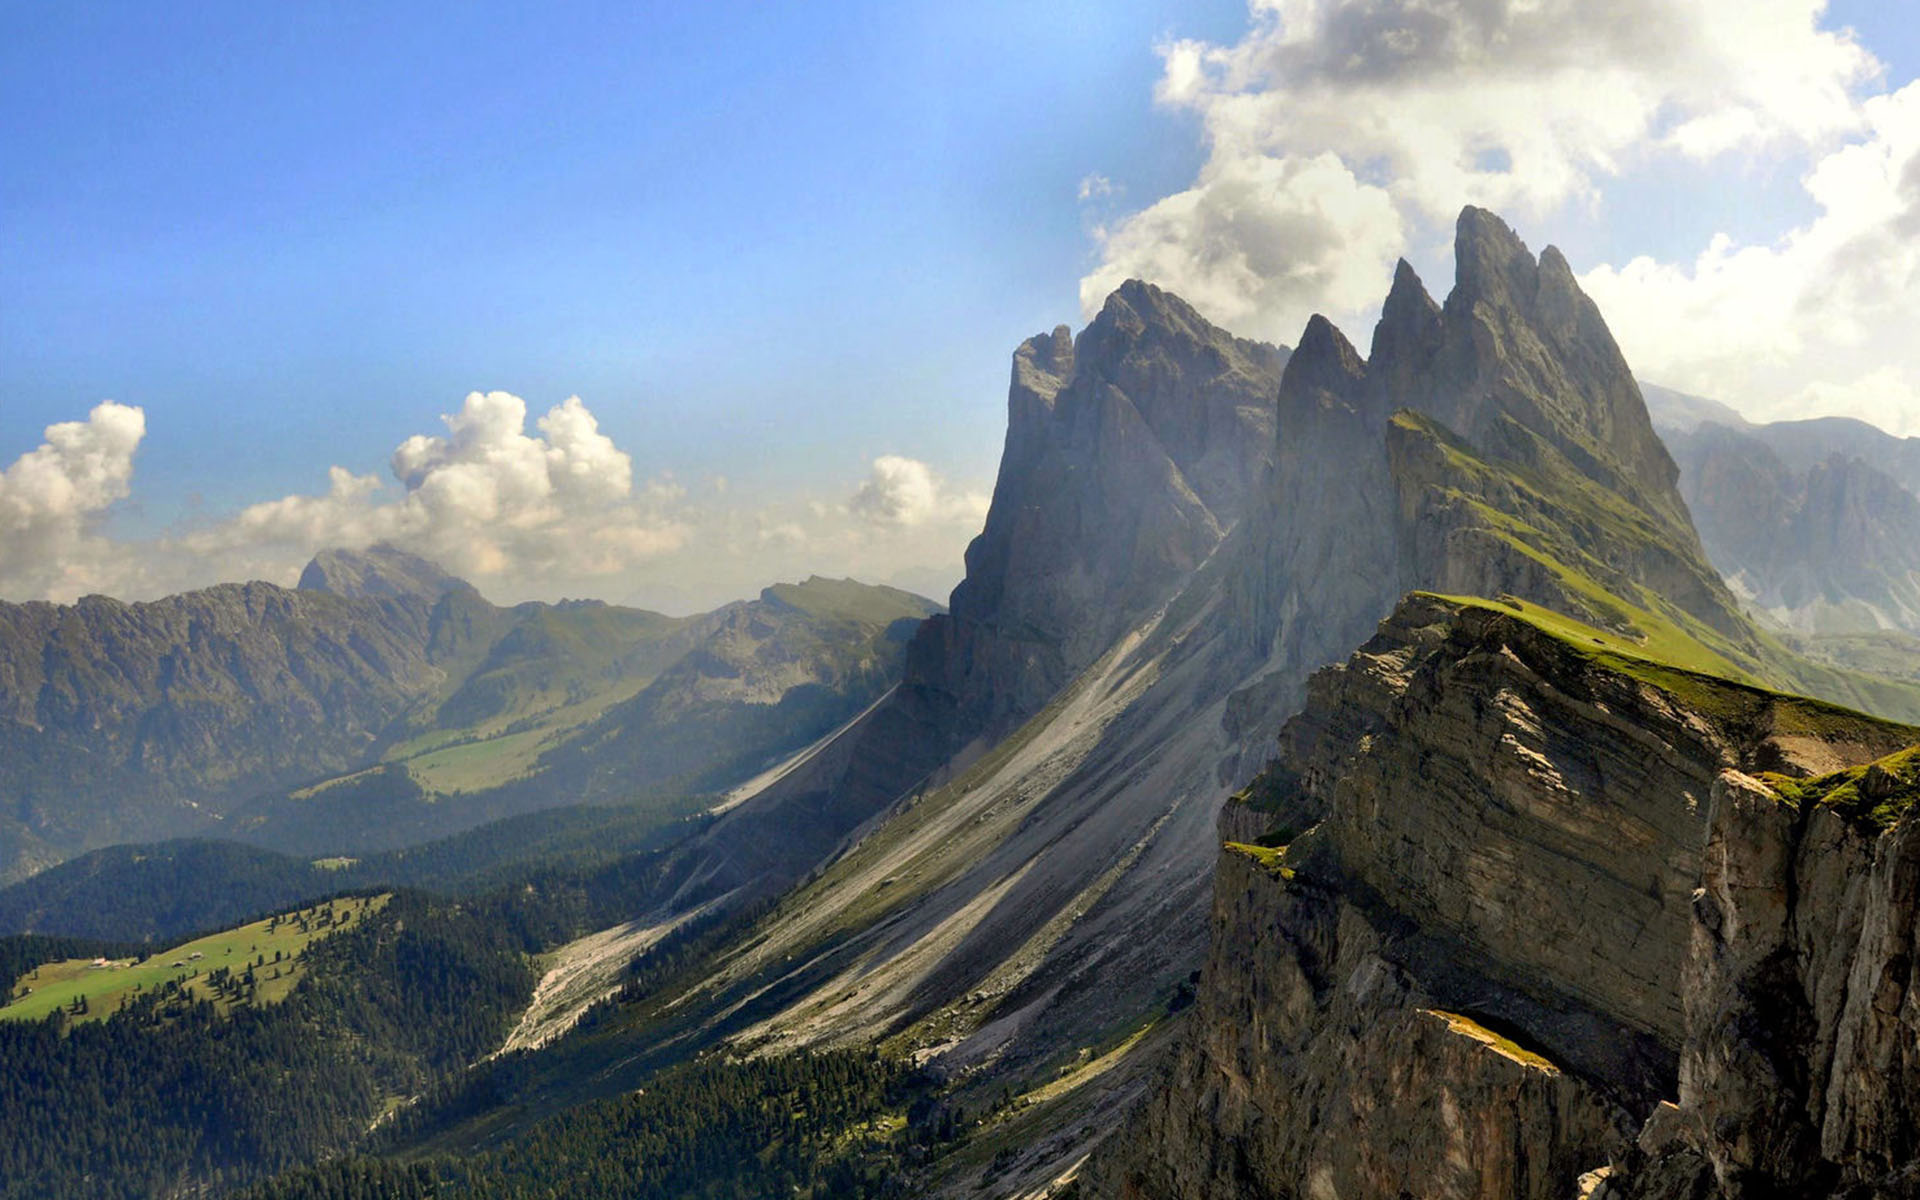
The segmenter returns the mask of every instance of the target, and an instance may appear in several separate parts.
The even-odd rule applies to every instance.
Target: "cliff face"
[[[1026,340],[1013,355],[1005,446],[988,518],[966,553],[967,574],[945,612],[922,623],[909,644],[900,687],[828,747],[748,796],[683,864],[681,899],[744,886],[771,895],[814,867],[848,835],[913,789],[949,780],[1057,698],[1061,691],[1180,593],[1243,518],[1268,474],[1274,451],[1274,398],[1287,351],[1236,337],[1206,322],[1185,301],[1151,285],[1132,280],[1115,291],[1076,340],[1065,327]]]
[[[1216,877],[1212,938],[1189,1039],[1165,1088],[1085,1179],[1092,1194],[1137,1197],[1568,1197],[1579,1174],[1627,1160],[1644,1123],[1719,1059],[1697,1047],[1703,1001],[1728,986],[1699,980],[1702,959],[1694,893],[1723,772],[1771,770],[1803,775],[1884,755],[1920,732],[1631,657],[1630,644],[1531,607],[1412,597],[1349,662],[1315,676],[1305,710],[1284,728],[1280,758],[1222,817],[1229,844]],[[1859,871],[1828,855],[1830,878],[1858,882]],[[1779,969],[1771,948],[1732,957]],[[1847,919],[1836,912],[1813,936],[1830,938]]]
[[[921,657],[908,682],[950,694],[964,725],[1004,733],[1008,723],[1031,715],[1187,580],[1244,514],[1273,459],[1275,393],[1287,355],[1279,348],[1237,338],[1208,323],[1181,299],[1148,284],[1132,280],[1116,290],[1075,343],[1064,327],[1025,342],[1016,352],[1002,462],[985,528],[966,553],[967,575],[952,597],[952,612],[925,636],[942,651]]]
[[[1920,1193],[1920,1016],[1914,1009],[1916,917],[1920,915],[1920,825],[1910,815],[1920,791],[1920,752],[1911,751],[1813,782],[1725,773],[1715,785],[1699,891],[1693,906],[1691,954],[1681,985],[1687,1020],[1677,1099],[1611,1167],[1598,1197],[1840,1197],[1909,1197]]]

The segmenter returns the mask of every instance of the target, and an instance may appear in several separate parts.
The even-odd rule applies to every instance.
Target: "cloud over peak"
[[[1465,202],[1537,216],[1569,202],[1593,204],[1608,179],[1660,155],[1707,158],[1733,150],[1825,146],[1865,127],[1855,92],[1878,75],[1879,63],[1846,32],[1820,28],[1824,0],[1628,0],[1604,5],[1575,0],[1253,0],[1247,35],[1231,46],[1180,40],[1163,45],[1158,102],[1201,120],[1209,156],[1192,186],[1095,232],[1101,261],[1082,283],[1082,306],[1094,306],[1110,281],[1138,275],[1168,286],[1242,333],[1291,342],[1312,310],[1350,318],[1370,308],[1377,285],[1419,231],[1443,229]]]
[[[667,507],[671,496],[650,488],[634,499],[631,458],[599,430],[597,420],[577,396],[553,407],[527,432],[527,404],[517,396],[499,391],[469,394],[458,412],[443,416],[446,435],[413,435],[394,450],[389,465],[405,494],[388,500],[379,479],[332,467],[328,492],[317,496],[296,495],[252,505],[230,520],[186,539],[186,545],[205,556],[306,553],[323,546],[357,547],[385,540],[431,558],[457,573],[481,580],[505,574],[550,574],[569,580],[616,573],[643,559],[680,548],[688,530]]]

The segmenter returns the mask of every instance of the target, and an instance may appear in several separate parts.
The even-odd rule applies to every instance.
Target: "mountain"
[[[1715,1169],[1767,1158],[1770,1182],[1808,1183],[1820,1154],[1801,1122],[1826,1109],[1829,1148],[1895,1085],[1874,1049],[1897,1039],[1841,981],[1905,971],[1876,933],[1896,898],[1877,884],[1846,902],[1842,880],[1882,879],[1903,836],[1876,834],[1902,819],[1910,766],[1851,814],[1814,796],[1862,786],[1866,765],[1920,741],[1920,730],[1645,659],[1634,644],[1531,605],[1412,596],[1349,661],[1316,675],[1305,710],[1285,726],[1278,760],[1223,811],[1209,950],[1186,1039],[1167,1083],[1081,1181],[1084,1196],[1251,1198],[1282,1196],[1524,1198],[1581,1196],[1828,1195],[1825,1189],[1701,1191]],[[1878,1144],[1840,1149],[1855,1180],[1893,1161]],[[1807,1080],[1802,1053],[1835,1085],[1833,1101]],[[1797,923],[1807,958],[1781,953]],[[1805,868],[1800,900],[1786,875]]]
[[[1833,702],[1920,720],[1920,683],[1809,660],[1754,622],[1711,564],[1632,372],[1557,250],[1534,254],[1494,215],[1469,207],[1456,225],[1454,286],[1441,303],[1400,263],[1366,355],[1318,316],[1291,352],[1233,338],[1160,289],[1126,283],[1076,339],[1060,328],[1015,351],[1001,476],[949,612],[816,580],[675,628],[686,647],[625,695],[538,683],[551,651],[494,656],[521,619],[443,592],[442,653],[460,664],[369,768],[267,798],[228,822],[296,841],[375,822],[418,836],[446,811],[499,813],[539,790],[734,785],[671,846],[454,906],[541,963],[486,1057],[442,1088],[368,1096],[357,1112],[405,1099],[387,1126],[324,1143],[396,1156],[286,1181],[285,1194],[336,1195],[400,1171],[415,1192],[450,1191],[476,1161],[611,1163],[638,1096],[729,1059],[749,1066],[710,1107],[716,1124],[788,1102],[746,1081],[875,1053],[915,1068],[812,1139],[860,1149],[834,1194],[1049,1195],[1074,1177],[1083,1196],[1559,1196],[1621,1183],[1702,1187],[1701,1163],[1740,1172],[1772,1135],[1752,1096],[1804,1099],[1767,1178],[1862,1181],[1903,1150],[1805,1086],[1819,1063],[1867,1064],[1862,1104],[1899,1088],[1900,883],[1912,729]],[[485,726],[442,727],[446,700],[480,676],[505,680]],[[321,574],[379,604],[410,590],[378,567]],[[1762,838],[1737,829],[1746,778],[1779,798]],[[1814,953],[1777,919],[1795,909],[1798,863],[1808,862]],[[1852,1143],[1810,1151],[1811,1124]]]
[[[140,605],[89,596],[74,605],[0,604],[0,871],[12,873],[87,846],[202,827],[211,813],[258,790],[348,768],[372,756],[392,722],[443,684],[446,675],[429,651],[434,607],[414,599],[353,597],[253,583],[218,587]]]
[[[1699,407],[1710,403],[1649,388],[1660,429],[1682,468],[1682,489],[1713,560],[1744,597],[1774,622],[1801,635],[1852,635],[1890,631],[1920,634],[1920,440],[1895,438],[1859,421],[1826,419],[1757,425]]]
[[[136,605],[90,596],[73,605],[0,605],[0,878],[15,877],[95,845],[216,832],[306,854],[388,849],[512,814],[586,799],[629,800],[733,784],[859,712],[899,677],[906,631],[937,606],[897,590],[812,579],[700,617],[674,618],[587,601],[497,607],[434,565],[389,547],[317,555],[294,590],[263,583],[228,585]],[[683,726],[667,765],[611,782],[613,748],[628,737],[662,743],[662,722]]]
[[[1014,354],[1007,448],[991,511],[951,608],[915,633],[901,687],[839,733],[748,789],[714,826],[675,853],[635,921],[559,951],[550,978],[572,998],[545,1008],[516,1044],[543,1045],[506,1098],[513,1123],[584,1099],[632,1090],[663,1060],[717,1042],[760,1052],[883,1044],[955,1079],[952,1102],[972,1110],[1004,1091],[1032,1098],[996,1137],[1008,1152],[989,1171],[1000,1194],[1042,1186],[1091,1149],[1148,1090],[1171,1036],[1151,1016],[1181,1002],[1206,943],[1218,800],[1259,768],[1315,669],[1342,658],[1416,588],[1511,598],[1579,622],[1606,645],[1745,687],[1789,684],[1920,715],[1913,687],[1804,663],[1752,626],[1707,560],[1626,362],[1556,250],[1535,257],[1497,217],[1469,208],[1458,223],[1456,287],[1440,305],[1401,263],[1367,358],[1318,317],[1289,356],[1237,341],[1146,284],[1123,285],[1076,341],[1059,331],[1031,339]],[[622,986],[625,959],[696,921],[707,949],[659,989],[605,1007],[571,1037],[568,1026]],[[927,1186],[955,1195],[985,1184],[989,1163],[949,1163]],[[1271,395],[1271,440],[1253,442],[1261,386]],[[493,1118],[449,1138],[502,1136]]]

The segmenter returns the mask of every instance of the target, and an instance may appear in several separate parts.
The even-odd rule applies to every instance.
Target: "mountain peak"
[[[378,543],[363,550],[331,549],[320,551],[305,567],[297,586],[300,590],[322,592],[349,598],[376,598],[385,597],[422,600],[430,604],[446,593],[471,586],[430,561],[386,543]]]
[[[1370,364],[1391,368],[1398,365],[1416,366],[1424,362],[1441,340],[1441,311],[1410,264],[1402,257],[1397,265],[1393,282],[1374,332]]]
[[[1367,374],[1367,366],[1351,343],[1339,329],[1323,315],[1314,314],[1309,321],[1283,375],[1281,389],[1283,395],[1310,394],[1323,391],[1346,397]]]
[[[1497,300],[1529,295],[1538,268],[1534,257],[1520,238],[1501,218],[1489,211],[1468,205],[1462,211],[1457,221],[1455,242],[1456,284],[1454,296],[1449,298],[1449,305],[1457,296],[1469,304],[1478,299]]]

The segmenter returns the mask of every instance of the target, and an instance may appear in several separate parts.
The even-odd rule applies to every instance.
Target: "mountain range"
[[[187,835],[220,835],[311,855],[386,849],[557,803],[688,796],[720,791],[854,715],[897,680],[909,631],[937,606],[901,591],[818,579],[766,589],[760,598],[687,619],[584,601],[497,607],[434,565],[389,547],[318,555],[292,590],[264,583],[228,585],[136,605],[93,596],[69,606],[0,603],[0,878],[17,877],[94,845]],[[680,732],[670,743],[653,733],[666,720]],[[662,802],[663,818],[689,806]]]
[[[437,977],[490,980],[487,1015],[420,1012],[418,1032],[355,1016],[352,1061],[401,1062],[329,1131],[294,1129],[306,1164],[258,1195],[516,1195],[514,1178],[584,1196],[634,1185],[608,1165],[670,1143],[643,1097],[705,1088],[679,1116],[716,1129],[840,1104],[788,1098],[827,1079],[859,1092],[777,1187],[803,1195],[1446,1198],[1910,1195],[1919,1167],[1909,1005],[1920,670],[1898,645],[1836,647],[1809,613],[1850,612],[1876,632],[1902,622],[1904,444],[1825,424],[1819,457],[1704,401],[1643,388],[1558,250],[1534,253],[1495,214],[1468,207],[1455,226],[1455,280],[1441,302],[1400,262],[1365,353],[1319,316],[1291,349],[1236,338],[1150,283],[1123,284],[1077,337],[1062,326],[1014,351],[1005,446],[990,509],[947,610],[890,590],[813,579],[701,617],[678,619],[584,603],[494,608],[463,583],[390,549],[319,556],[296,591],[245,584],[147,605],[13,606],[0,648],[18,865],[121,839],[213,830],[301,855],[283,860],[195,843],[99,850],[0,891],[15,928],[192,877],[234,880],[264,910],[335,870],[344,888],[432,887],[445,901],[395,900],[442,959],[374,917],[358,945],[415,949]],[[199,900],[139,929],[129,917],[62,931],[134,939],[238,918]],[[287,1162],[213,1142],[194,1178],[251,1184]],[[706,1168],[716,1190],[800,1149],[798,1131]],[[302,994],[361,1015],[346,961]],[[35,1044],[77,1079],[87,1040]],[[903,1073],[878,1082],[853,1065],[876,1053]]]
[[[1683,492],[1714,562],[1752,605],[1773,622],[1802,635],[1920,634],[1920,439],[1893,437],[1864,422],[1833,418],[1753,424],[1723,405],[1649,386],[1648,401],[1662,435],[1681,464]]]

